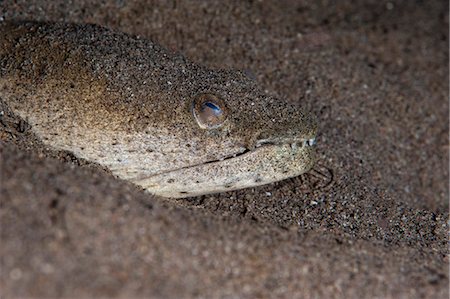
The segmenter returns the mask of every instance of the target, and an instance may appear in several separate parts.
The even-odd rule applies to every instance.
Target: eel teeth
[[[311,138],[313,139],[305,140],[303,143],[303,145],[306,146],[314,146],[316,144],[316,140],[315,138]]]

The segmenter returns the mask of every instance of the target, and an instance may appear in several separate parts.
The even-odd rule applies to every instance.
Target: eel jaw
[[[262,185],[297,176],[309,170],[314,162],[314,150],[315,138],[299,140],[292,140],[283,144],[265,140],[255,144],[254,149],[244,149],[240,152],[233,155],[219,159],[156,174],[148,177],[134,180],[134,183],[143,187],[151,193],[164,197],[181,198],[228,191]]]

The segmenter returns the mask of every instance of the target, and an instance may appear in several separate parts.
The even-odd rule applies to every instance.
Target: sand
[[[56,152],[43,146],[32,134],[25,123],[5,111],[0,123],[1,169],[1,197],[0,290],[2,298],[42,297],[195,298],[448,298],[448,249],[447,245],[449,196],[448,9],[447,1],[414,2],[410,1],[340,1],[336,4],[330,1],[170,1],[147,2],[105,1],[94,5],[87,1],[6,1],[0,2],[0,20],[23,19],[94,23],[154,40],[198,63],[215,68],[243,69],[270,92],[306,107],[319,118],[318,160],[314,170],[307,175],[261,187],[194,198],[173,200],[155,197],[128,183],[117,179],[101,168],[79,160],[69,153]]]

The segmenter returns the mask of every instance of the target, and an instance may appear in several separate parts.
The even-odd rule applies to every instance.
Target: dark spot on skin
[[[169,183],[173,183],[174,181],[174,179],[170,179],[166,182]]]
[[[17,128],[17,129],[19,133],[23,133],[27,131],[27,130],[32,127],[31,126],[27,124],[24,120],[20,120],[18,125]]]
[[[58,199],[53,199],[49,204],[49,217],[52,223],[52,224],[56,224],[58,220],[58,209],[59,203]]]
[[[234,185],[230,184],[228,184],[224,186],[226,189],[227,187],[227,189],[232,187]]]
[[[58,200],[57,199],[53,199],[50,203],[49,206],[52,210],[53,209],[57,208],[58,204]]]
[[[188,192],[184,191],[182,191],[178,193],[182,194],[188,194]]]
[[[190,144],[186,144],[186,148],[187,146],[188,148],[192,146]]]
[[[201,182],[197,181],[194,183],[198,184]]]
[[[256,178],[254,182],[257,183],[261,182],[263,180],[260,178]]]

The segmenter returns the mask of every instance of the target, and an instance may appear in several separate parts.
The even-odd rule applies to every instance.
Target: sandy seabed
[[[150,196],[131,184],[114,178],[104,170],[79,160],[68,153],[52,151],[41,144],[17,118],[4,113],[0,125],[1,173],[1,197],[0,290],[2,298],[44,297],[193,298],[448,298],[448,165],[449,161],[448,44],[448,2],[443,1],[102,1],[0,1],[0,20],[19,19],[93,23],[154,40],[198,63],[212,67],[240,69],[252,74],[263,88],[309,109],[319,120],[318,161],[314,171],[304,176],[257,188],[187,199],[169,200]]]

